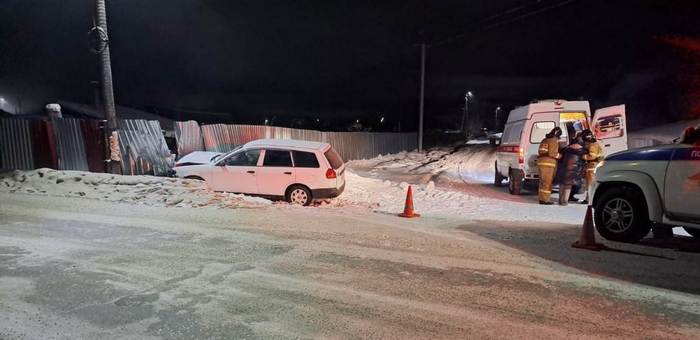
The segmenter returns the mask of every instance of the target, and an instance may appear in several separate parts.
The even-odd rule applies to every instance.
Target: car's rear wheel
[[[649,233],[651,226],[648,216],[647,206],[642,193],[635,189],[628,187],[614,187],[604,192],[596,202],[594,215],[596,228],[603,237],[609,240],[621,242],[637,242],[643,238]]]
[[[522,190],[523,179],[521,175],[516,171],[511,170],[510,172],[509,170],[509,184],[508,182],[509,193],[513,195],[520,195]]]
[[[286,201],[292,204],[296,204],[304,206],[308,206],[312,202],[312,198],[310,190],[304,186],[300,185],[294,185],[287,190]]]
[[[700,239],[700,230],[696,229],[693,229],[685,227],[683,229],[694,238],[699,239]]]
[[[203,181],[205,180],[201,177],[197,176],[186,176],[185,179],[189,179],[194,180]]]

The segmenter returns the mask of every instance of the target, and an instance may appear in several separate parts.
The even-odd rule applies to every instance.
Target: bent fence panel
[[[26,170],[33,169],[34,165],[32,141],[31,122],[25,119],[17,119],[12,118],[8,119],[0,119],[0,170]]]
[[[175,135],[177,146],[178,159],[179,158],[194,151],[200,151],[204,150],[204,145],[200,128],[197,122],[192,120],[188,121],[175,123]]]
[[[130,120],[120,119],[118,123],[119,146],[122,159],[122,170],[123,174],[137,175],[150,174],[159,176],[168,175],[173,165],[173,160],[164,138],[160,125],[158,121],[134,120]]]

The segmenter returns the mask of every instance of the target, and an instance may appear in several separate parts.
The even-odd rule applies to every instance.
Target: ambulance
[[[605,156],[628,149],[625,105],[614,106],[598,109],[592,115],[589,101],[541,100],[516,108],[510,112],[508,118],[497,153],[495,164],[494,184],[498,186],[502,185],[503,181],[508,180],[509,192],[514,195],[519,195],[523,189],[536,190],[539,179],[537,161],[539,144],[552,129],[557,126],[561,127],[563,133],[560,139],[560,147],[568,145],[576,134],[586,129],[591,129],[604,151]]]

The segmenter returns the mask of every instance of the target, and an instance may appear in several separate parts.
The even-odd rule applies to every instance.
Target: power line
[[[515,13],[532,5],[536,5],[542,1],[538,0],[532,3],[515,7],[498,14],[488,17],[475,26],[474,30],[466,31],[431,44],[431,46],[441,46],[455,42],[467,36],[475,31],[479,31],[481,32],[490,30],[502,26],[551,10],[567,5],[578,0],[565,0],[546,6],[537,8],[525,13],[518,15],[514,17],[492,23],[486,24],[488,21]]]

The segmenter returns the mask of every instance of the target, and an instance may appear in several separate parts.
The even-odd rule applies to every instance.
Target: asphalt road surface
[[[378,339],[455,338],[696,338],[700,336],[700,254],[693,252],[697,247],[690,238],[635,246],[607,243],[613,250],[595,253],[573,249],[568,245],[578,236],[578,226],[537,223],[511,223],[438,218],[402,219],[390,215],[335,207],[298,208],[280,204],[256,209],[159,208],[74,198],[59,198],[0,193],[0,339],[166,339],[373,338]]]

